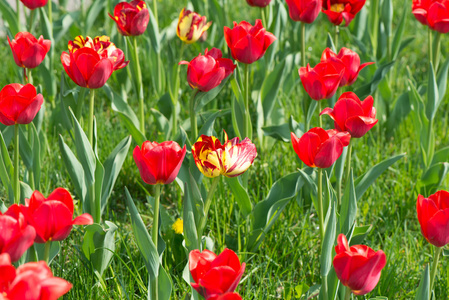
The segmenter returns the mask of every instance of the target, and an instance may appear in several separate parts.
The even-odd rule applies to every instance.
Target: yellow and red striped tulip
[[[183,8],[180,14],[177,29],[177,34],[180,39],[184,42],[190,44],[196,42],[211,25],[213,21],[207,22],[207,17],[202,16],[195,12]]]

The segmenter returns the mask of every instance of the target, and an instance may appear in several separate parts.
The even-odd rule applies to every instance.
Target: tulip
[[[317,17],[321,9],[323,0],[286,0],[287,6],[288,4],[290,18],[294,21],[299,21],[305,23],[313,23]]]
[[[242,297],[237,293],[231,292],[229,292],[221,295],[217,295],[207,298],[207,300],[242,300]]]
[[[333,119],[336,130],[340,132],[349,132],[352,138],[359,138],[365,135],[378,121],[375,117],[376,115],[376,110],[373,106],[374,101],[372,96],[368,96],[365,100],[361,101],[354,92],[347,92],[342,94],[336,103],[333,109],[329,108],[325,108],[319,115],[327,114]]]
[[[41,64],[41,63],[50,49],[51,44],[51,40],[44,40],[42,35],[37,39],[31,34],[27,32],[18,32],[12,41],[7,37],[15,62],[19,67],[31,69],[36,67]]]
[[[115,47],[114,43],[110,42],[110,38],[106,36],[97,37],[94,39],[88,36],[84,40],[83,36],[77,36],[75,40],[68,43],[69,53],[63,52],[61,55],[61,61],[68,76],[79,86],[94,89],[101,88],[106,82],[111,75],[113,71],[123,68],[130,62],[124,60],[124,55],[123,51]]]
[[[340,87],[352,85],[356,80],[360,71],[368,65],[374,64],[374,62],[368,62],[360,65],[360,59],[359,55],[355,52],[347,48],[342,47],[337,56],[330,48],[326,48],[322,54],[321,62],[332,61],[335,65],[339,65],[341,66],[336,68],[339,69],[343,68],[344,72],[341,80],[339,85]]]
[[[72,288],[72,284],[62,278],[54,277],[51,270],[44,261],[27,263],[20,266],[16,269],[11,263],[10,255],[6,254],[0,254],[0,299],[11,300],[46,300],[57,299],[68,292]]]
[[[418,195],[417,204],[417,213],[419,222],[421,227],[421,231],[426,240],[433,245],[437,247],[442,247],[449,244],[449,192],[441,190],[425,199],[422,195]]]
[[[319,127],[316,127],[311,129],[300,137],[299,139],[292,131],[291,136],[292,145],[294,150],[298,156],[308,167],[329,168],[340,156],[342,154],[343,148],[349,145],[350,135],[348,132],[338,132],[335,130],[325,130]]]
[[[18,205],[14,204],[8,208],[8,209],[3,215],[0,211],[0,254],[8,253],[13,262],[19,260],[22,255],[34,242],[36,234],[35,230],[32,226],[27,224],[26,220]]]
[[[26,7],[32,10],[37,8],[45,6],[47,4],[48,0],[20,0]]]
[[[238,136],[228,141],[228,136],[225,131],[225,143],[222,145],[216,137],[202,135],[192,147],[192,154],[198,168],[206,177],[213,178],[219,176],[220,174],[229,177],[235,177],[244,173],[252,164],[257,154],[256,146],[247,137],[240,143]]]
[[[270,4],[271,0],[246,0],[249,5],[255,7],[260,7],[262,8],[268,6]]]
[[[42,94],[37,94],[36,89],[32,84],[21,85],[23,84],[12,83],[5,86],[0,92],[0,123],[9,126],[17,124],[30,124],[42,106],[44,100]]]
[[[179,19],[177,27],[177,34],[180,39],[185,43],[190,44],[196,42],[211,25],[213,21],[207,22],[207,17],[202,16],[195,12],[183,8],[179,16]]]
[[[331,61],[325,61],[318,64],[314,67],[315,68],[311,69],[308,63],[306,67],[301,67],[299,70],[299,75],[303,86],[305,90],[313,100],[319,100],[331,98],[336,92],[342,78],[344,74],[344,70],[340,64],[337,64]]]
[[[238,23],[233,21],[234,27],[231,29],[225,26],[224,29],[224,33],[226,42],[231,51],[233,58],[238,61],[247,64],[251,64],[261,58],[265,53],[267,49],[277,38],[271,33],[265,30],[260,19],[257,19],[254,26],[245,21]]]
[[[178,143],[172,141],[168,141],[161,143],[146,141],[142,144],[142,148],[136,147],[133,152],[133,158],[140,172],[142,179],[145,183],[154,185],[157,184],[168,184],[174,181],[177,176],[186,153],[186,145],[181,149]]]
[[[231,300],[240,299],[233,295],[224,296],[225,294],[234,292],[244,272],[246,264],[244,262],[241,265],[238,257],[232,250],[226,249],[218,256],[209,250],[204,250],[201,252],[198,250],[191,251],[189,255],[189,269],[195,282],[190,285],[200,294],[207,299],[222,299]]]
[[[30,199],[25,199],[27,206],[22,206],[22,210],[26,217],[29,224],[35,228],[36,232],[35,242],[40,243],[44,243],[48,241],[60,241],[66,239],[70,233],[73,225],[89,225],[94,223],[91,215],[87,213],[81,215],[72,220],[74,211],[74,207],[73,200],[69,192],[63,188],[57,188],[46,198],[38,191],[34,191]]]
[[[127,2],[121,2],[116,5],[114,9],[114,15],[109,14],[110,17],[116,22],[118,31],[125,36],[135,36],[142,35],[145,31],[149,22],[150,15],[145,2],[146,1],[134,0],[129,3]]]
[[[366,0],[323,0],[322,12],[326,14],[330,22],[337,26],[341,24],[345,20],[345,26],[348,26],[353,19],[354,19],[356,14],[362,9],[365,4]]]
[[[337,277],[343,285],[350,288],[355,295],[363,295],[372,291],[379,281],[381,275],[381,271],[384,267],[386,263],[386,254],[381,250],[376,252],[368,246],[362,245],[356,245],[349,247],[346,235],[340,234],[337,239],[337,246],[335,247],[336,255],[333,260],[333,264]]]
[[[412,8],[412,12],[417,20],[424,25],[428,26],[433,30],[437,31],[441,33],[449,33],[449,1],[422,0],[413,0]]]
[[[187,74],[187,79],[189,84],[193,89],[197,89],[201,91],[206,92],[218,86],[221,82],[224,79],[231,75],[236,67],[233,63],[231,59],[222,58],[222,51],[216,48],[212,48],[209,52],[207,48],[204,55],[199,55],[189,62],[186,61],[182,61],[178,64],[184,64],[188,65]]]

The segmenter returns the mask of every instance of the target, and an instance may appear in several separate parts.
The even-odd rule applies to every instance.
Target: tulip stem
[[[138,52],[137,37],[134,36],[133,39],[134,57],[134,61],[136,73],[136,83],[139,102],[139,106],[140,128],[139,128],[142,134],[145,134],[145,125],[144,98],[142,81],[142,77],[139,59]]]
[[[429,26],[428,29],[428,51],[429,63],[432,62],[433,62],[433,58],[432,35],[432,31]]]
[[[301,32],[300,30],[301,36],[301,63],[303,67],[306,67],[306,59],[305,48],[306,50],[305,43],[306,45],[305,40],[306,26],[304,22],[301,22]]]
[[[345,300],[350,300],[352,291],[349,287],[345,287]]]
[[[52,0],[51,0],[49,1],[48,2],[48,19],[51,26],[53,25],[52,22]]]
[[[441,36],[442,34],[438,32],[436,32],[436,35],[432,45],[433,49],[433,64],[435,73],[437,73],[439,62],[440,50],[441,40]]]
[[[50,240],[49,240],[45,242],[44,255],[44,260],[47,264],[48,266],[49,261],[51,245],[52,241]]]
[[[336,53],[338,53],[338,48],[339,32],[339,26],[335,26],[334,44]]]
[[[265,8],[263,7],[261,7],[261,16],[263,25],[266,27],[268,26],[265,12]]]
[[[191,140],[192,144],[195,142],[198,137],[197,118],[196,119],[195,104],[195,98],[199,91],[198,89],[194,89],[194,90],[190,99],[190,118],[192,139]]]
[[[213,178],[213,180],[206,199],[204,203],[204,214],[202,218],[200,220],[200,225],[198,229],[199,249],[203,248],[201,246],[202,235],[205,227],[209,209],[210,209],[211,203],[212,203],[213,195],[219,182],[220,176],[216,176],[218,177]]]
[[[155,188],[155,193],[154,198],[155,200],[153,210],[153,217],[152,238],[153,244],[154,244],[157,251],[158,247],[159,224],[159,209],[160,203],[161,185],[156,183]],[[150,299],[158,299],[158,279],[156,276],[151,282],[152,286],[151,290],[152,298]]]
[[[346,165],[346,169],[345,184],[349,184],[351,167],[352,153],[352,138],[349,142],[348,149],[348,154],[346,160],[347,158]]]
[[[320,168],[318,168],[318,209],[320,228],[320,233],[321,243],[323,243],[324,235],[324,215],[323,210],[322,183],[322,169]]]
[[[19,176],[19,124],[15,124],[14,127],[14,183],[13,181],[14,187],[14,193],[15,199],[14,203],[18,205],[20,201],[20,197]]]
[[[441,253],[443,248],[441,247],[435,247],[434,256],[434,257],[431,268],[430,281],[430,293],[433,289],[433,287],[434,283],[438,264],[440,256]]]
[[[94,106],[95,89],[90,89],[89,102],[89,110],[88,129],[88,138],[91,145],[93,148],[93,132]]]
[[[322,110],[321,107],[321,101],[318,101],[318,110],[320,114]],[[321,127],[323,127],[322,120],[321,116],[319,116],[319,127],[323,128]]]
[[[157,0],[153,0],[153,12],[154,18],[156,22],[157,25],[158,23],[158,15],[157,4]]]
[[[242,139],[246,137],[250,139],[252,138],[250,135],[250,123],[249,102],[249,65],[245,63],[244,72],[244,97],[245,111],[244,124],[244,128],[245,132],[243,134]]]

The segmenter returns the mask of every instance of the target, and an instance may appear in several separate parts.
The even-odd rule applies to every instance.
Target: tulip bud
[[[196,42],[202,35],[211,25],[213,21],[207,22],[207,18],[189,10],[185,10],[184,7],[180,14],[177,29],[177,34],[180,39],[184,42],[190,44]]]
[[[32,10],[38,8],[45,6],[47,4],[48,0],[20,0],[26,7]]]
[[[260,7],[262,8],[268,6],[270,4],[271,0],[246,0],[249,5],[255,7]]]
[[[447,191],[441,190],[425,199],[422,195],[418,196],[416,208],[417,208],[417,215],[421,228],[421,232],[428,242],[437,247],[442,247],[449,244],[449,194]]]
[[[439,1],[417,0],[413,0],[412,8],[412,12],[417,20],[424,25],[428,26],[433,30],[437,31],[441,33],[449,33],[449,1]]]
[[[11,42],[8,36],[7,38],[12,51],[15,62],[19,67],[31,69],[36,67],[41,64],[41,63],[50,49],[51,44],[51,40],[44,40],[41,35],[38,40],[31,34],[27,32],[19,32]]]
[[[114,15],[109,14],[110,17],[116,22],[118,31],[125,36],[135,36],[142,35],[145,31],[149,22],[150,15],[145,2],[146,1],[134,0],[129,3],[127,2],[121,2],[116,5],[114,9]]]
[[[313,68],[310,68],[310,66],[308,63],[306,67],[301,67],[299,70],[299,75],[303,86],[305,90],[313,100],[319,100],[331,98],[336,92],[342,78],[344,74],[344,69],[342,65],[331,61],[325,61],[318,64]]]
[[[288,4],[290,18],[295,21],[299,21],[305,23],[313,23],[317,17],[322,7],[322,0],[286,0],[287,6]]]

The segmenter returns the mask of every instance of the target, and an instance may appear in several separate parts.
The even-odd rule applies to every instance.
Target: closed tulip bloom
[[[194,89],[196,88],[201,91],[206,92],[218,86],[221,82],[224,79],[231,75],[236,67],[233,63],[231,59],[222,58],[222,51],[216,48],[212,48],[209,52],[207,48],[204,55],[199,55],[189,62],[185,61],[182,61],[178,64],[184,64],[188,65],[187,74],[187,79],[190,86]]]
[[[222,175],[229,177],[235,177],[244,173],[252,164],[257,154],[256,146],[247,137],[240,143],[238,136],[228,141],[228,137],[225,131],[225,143],[222,145],[220,141],[215,137],[202,135],[192,147],[192,154],[198,168],[206,177],[213,178]]]
[[[54,277],[51,270],[44,261],[26,263],[20,266],[16,269],[11,263],[11,260],[8,254],[0,254],[0,299],[5,300],[55,300],[67,293],[72,288],[72,284],[62,278]]]
[[[129,3],[127,2],[121,2],[116,5],[114,9],[114,15],[109,14],[110,17],[116,22],[118,31],[125,36],[137,36],[142,35],[145,31],[149,22],[150,15],[145,2],[146,1],[134,0]]]
[[[190,44],[196,42],[211,25],[213,21],[207,22],[207,17],[202,16],[195,12],[183,8],[180,14],[177,29],[177,34],[180,39],[185,43]]]
[[[362,9],[365,4],[366,0],[323,0],[322,12],[326,14],[330,22],[337,26],[341,24],[345,20],[345,26],[348,26],[353,19],[354,19],[356,14]]]
[[[242,297],[237,293],[233,292],[229,292],[221,295],[217,295],[207,298],[207,300],[242,300]]]
[[[237,287],[244,272],[246,264],[244,263],[240,264],[238,256],[230,249],[225,249],[219,256],[208,250],[204,250],[201,252],[198,250],[191,251],[189,255],[189,269],[195,283],[191,283],[191,286],[201,295],[206,299],[234,300],[241,299],[239,296],[232,293]]]
[[[319,101],[319,100],[331,98],[334,95],[338,88],[341,80],[344,74],[344,70],[340,64],[337,64],[331,61],[325,61],[318,64],[312,69],[308,63],[306,67],[301,67],[299,70],[299,75],[303,86],[305,90],[312,99]]]
[[[73,200],[69,192],[63,188],[57,188],[46,198],[38,191],[34,191],[30,199],[26,199],[27,206],[22,206],[22,210],[27,218],[28,223],[34,227],[36,231],[36,235],[35,242],[40,243],[44,243],[48,241],[60,241],[66,239],[70,233],[73,225],[88,225],[93,224],[93,219],[91,215],[87,213],[81,215],[73,219],[74,207]]]
[[[429,26],[433,30],[437,31],[441,33],[449,33],[449,1],[445,0],[413,0],[412,7],[412,12],[417,20],[423,24]]]
[[[86,39],[82,36],[77,36],[75,40],[68,43],[69,53],[63,52],[61,55],[61,61],[68,76],[79,86],[93,89],[102,88],[114,71],[125,67],[130,62],[125,60],[123,51],[117,48],[114,43],[110,42],[110,38],[106,36],[97,37],[93,39],[87,35]]]
[[[26,7],[33,10],[34,9],[45,6],[47,4],[48,0],[20,0]]]
[[[291,136],[292,145],[294,150],[302,162],[304,162],[307,166],[311,167],[328,168],[339,158],[343,151],[343,148],[349,145],[350,135],[348,132],[338,132],[335,130],[325,130],[319,127],[316,127],[311,129],[300,137],[299,139],[292,131]]]
[[[17,124],[30,124],[42,106],[44,100],[42,94],[37,94],[36,89],[32,84],[21,85],[21,84],[14,83],[5,86],[0,92],[0,123],[9,126]]]
[[[34,243],[35,235],[36,235],[35,230],[32,226],[27,224],[26,220],[19,206],[13,203],[3,215],[0,211],[0,254],[8,253],[13,262],[19,260],[23,253]]]
[[[233,58],[238,61],[246,64],[250,64],[260,59],[265,53],[267,49],[277,38],[271,33],[266,31],[262,24],[261,20],[257,19],[254,26],[245,21],[241,21],[238,25],[237,22],[233,22],[234,25],[233,30],[225,26],[224,29],[224,34],[226,42],[231,51]]]
[[[305,23],[313,23],[317,17],[322,7],[322,0],[286,0],[287,6],[288,4],[290,18],[294,21],[299,21]]]
[[[428,242],[437,247],[442,247],[449,244],[449,192],[441,190],[425,199],[422,195],[418,195],[417,204],[417,212],[418,218],[421,228],[421,232]]]
[[[343,285],[351,289],[355,295],[365,295],[374,289],[380,279],[381,271],[386,266],[386,255],[382,250],[376,251],[365,245],[356,245],[349,247],[346,235],[340,234],[337,239],[337,246],[335,247],[336,255],[333,260],[333,264],[337,277]]]
[[[349,132],[352,138],[359,138],[365,135],[378,121],[376,118],[376,110],[373,106],[374,101],[372,96],[368,96],[365,100],[361,101],[354,92],[347,92],[342,94],[334,106],[334,108],[325,108],[319,115],[327,114],[333,119],[336,130],[341,132],[345,131]]]
[[[142,144],[142,147],[136,146],[133,152],[133,158],[140,172],[142,179],[145,183],[154,185],[157,184],[168,184],[174,181],[177,176],[186,153],[186,145],[181,149],[178,143],[171,141],[166,141],[161,143],[146,141]]]
[[[41,34],[38,40],[31,34],[27,32],[18,32],[12,41],[7,37],[15,62],[19,67],[31,69],[36,67],[41,64],[41,63],[50,49],[51,44],[51,40],[44,40]]]
[[[246,0],[249,5],[255,7],[265,7],[269,5],[271,1],[272,0]]]
[[[322,54],[321,62],[330,61],[341,67],[336,67],[338,68],[345,69],[341,80],[339,84],[340,87],[352,85],[356,80],[360,71],[368,65],[374,64],[374,62],[368,62],[360,65],[360,59],[359,55],[355,52],[347,48],[342,47],[339,52],[338,55],[331,50],[330,48],[326,48]]]

